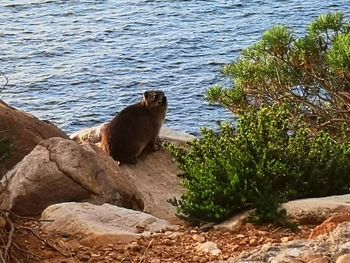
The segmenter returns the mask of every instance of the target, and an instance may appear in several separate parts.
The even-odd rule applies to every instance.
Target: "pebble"
[[[349,254],[345,254],[337,258],[336,263],[350,263],[350,252]]]
[[[166,236],[168,236],[172,234],[174,232],[170,231],[167,231],[163,234]]]
[[[309,263],[329,263],[329,259],[327,257],[320,255],[309,255],[305,261]]]
[[[258,245],[257,239],[255,238],[253,238],[249,240],[249,244],[252,246],[254,246]]]
[[[199,260],[199,256],[195,255],[192,257],[192,259],[194,262],[198,262]]]
[[[90,259],[90,255],[86,254],[85,255],[81,255],[80,258],[81,261],[89,261]]]
[[[166,239],[163,241],[165,245],[170,246],[174,244],[176,242],[174,240]]]
[[[2,217],[0,217],[0,227],[1,229],[5,228],[7,224],[6,220]]]
[[[289,241],[289,237],[283,237],[279,239],[281,240],[280,241],[283,243],[285,243]]]
[[[211,241],[209,241],[199,245],[196,247],[197,251],[201,252],[205,252],[211,254],[211,255],[216,256],[220,255],[222,253],[220,249],[218,248],[217,244]]]
[[[169,238],[177,239],[181,234],[180,232],[175,232],[170,235],[169,234]]]
[[[205,237],[197,234],[194,234],[192,237],[193,240],[198,242],[201,243],[205,242]]]
[[[128,249],[137,252],[135,251],[140,251],[141,249],[141,247],[137,242],[133,242],[129,244],[125,247]]]

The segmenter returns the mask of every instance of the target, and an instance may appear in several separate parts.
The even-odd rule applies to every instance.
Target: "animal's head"
[[[151,110],[154,109],[166,110],[167,104],[167,99],[163,91],[152,90],[150,91],[145,91],[143,97],[143,104],[148,108]]]

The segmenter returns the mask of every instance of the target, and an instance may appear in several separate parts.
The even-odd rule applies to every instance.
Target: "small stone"
[[[346,254],[343,255],[338,257],[336,261],[336,263],[349,263],[350,261],[350,253]]]
[[[174,244],[174,241],[169,239],[165,239],[164,242],[165,245],[170,246]]]
[[[237,249],[241,246],[237,245],[234,245],[232,248],[233,251],[239,250]]]
[[[252,246],[254,246],[258,245],[257,239],[255,238],[253,238],[249,240],[249,244]]]
[[[283,237],[279,240],[283,243],[285,243],[289,241],[289,237]]]
[[[5,228],[7,224],[6,220],[2,217],[0,217],[0,227],[1,229]]]
[[[194,229],[193,229],[189,232],[193,234],[195,233],[198,233],[198,231]]]
[[[140,251],[141,249],[140,245],[136,242],[133,242],[129,244],[125,247],[129,250],[131,250],[137,252],[135,251]]]
[[[269,234],[269,233],[270,232],[261,230],[257,232],[259,233],[258,234],[261,236],[265,236]]]
[[[194,234],[192,237],[192,239],[200,243],[206,242],[205,241],[205,237],[197,234]]]
[[[80,257],[81,262],[82,261],[86,261],[90,260],[90,255],[86,254],[82,255]]]
[[[307,258],[306,262],[311,263],[328,263],[330,262],[328,258],[329,257],[327,257],[320,255],[309,255]]]
[[[199,256],[195,255],[192,257],[192,260],[195,262],[199,262],[199,258],[200,260]]]
[[[153,259],[149,262],[152,263],[161,263],[161,260],[159,259]]]
[[[305,262],[296,258],[289,256],[285,256],[281,255],[274,258],[272,262],[275,263],[305,263]]]
[[[245,235],[241,234],[237,234],[236,237],[239,238],[245,238]]]
[[[176,239],[182,234],[179,232],[173,232],[170,236],[169,234],[169,238]]]
[[[208,253],[214,256],[217,256],[221,254],[221,250],[218,247],[216,243],[210,241],[201,244],[196,247],[197,251],[202,252]]]
[[[139,233],[143,233],[146,229],[146,227],[142,225],[138,225],[134,226],[136,227],[136,232]]]
[[[163,234],[166,236],[168,236],[172,234],[174,232],[170,231],[167,231]]]

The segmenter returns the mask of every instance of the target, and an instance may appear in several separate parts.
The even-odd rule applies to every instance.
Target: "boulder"
[[[168,151],[162,148],[156,152],[142,154],[138,159],[137,165],[122,165],[117,168],[117,173],[130,178],[139,193],[144,205],[144,211],[160,218],[163,218],[175,223],[179,223],[179,219],[175,216],[176,208],[167,201],[174,198],[180,198],[183,192],[180,182],[180,178],[176,175],[181,175],[181,171],[177,167]],[[96,143],[100,142],[101,138],[101,134],[106,124],[79,131],[71,135],[70,138],[78,142],[83,144],[87,142]],[[163,126],[160,132],[160,140],[182,144],[188,141],[192,141],[196,138],[189,134],[177,132]],[[110,161],[114,161],[109,156]]]
[[[0,172],[6,173],[10,169],[20,161],[29,153],[32,151],[35,146],[43,140],[53,137],[60,137],[68,139],[68,136],[61,130],[49,122],[40,120],[32,115],[18,110],[8,105],[0,99],[0,140],[8,139],[12,145],[10,157],[1,163]]]
[[[116,163],[111,161],[97,146],[88,144],[81,146],[77,142],[61,138],[55,137],[41,142],[12,170],[8,172],[1,182],[1,184],[4,190],[0,196],[0,200],[1,208],[11,209],[16,213],[20,215],[38,215],[48,206],[52,204],[69,201],[81,201],[86,200],[95,203],[103,203],[107,202],[122,206],[142,209],[143,205],[139,198],[134,186],[125,176],[118,176]]]
[[[174,163],[169,152],[163,148],[156,152],[143,154],[136,165],[119,165],[113,159],[94,144],[86,143],[81,145],[74,141],[60,138],[52,138],[42,142],[12,170],[8,172],[1,182],[5,190],[0,196],[1,208],[11,209],[21,215],[36,215],[42,212],[47,206],[62,202],[85,201],[97,204],[107,203],[140,210],[175,223],[181,222],[176,216],[176,208],[168,202],[168,200],[180,197],[183,191],[178,175],[180,172]]]
[[[101,245],[110,243],[121,242],[129,242],[137,239],[143,236],[148,236],[154,232],[164,231],[171,225],[166,221],[145,213],[115,206],[108,204],[104,204],[99,206],[88,203],[62,203],[50,206],[43,211],[41,219],[50,221],[42,223],[42,229],[46,232],[63,236],[68,239],[76,240],[79,236],[79,243],[84,245],[91,246]]]

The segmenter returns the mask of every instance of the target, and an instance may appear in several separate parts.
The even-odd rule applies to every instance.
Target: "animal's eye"
[[[157,94],[153,94],[153,99],[157,99],[158,95]]]

